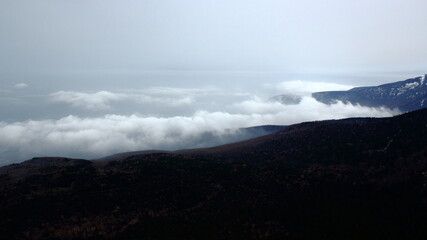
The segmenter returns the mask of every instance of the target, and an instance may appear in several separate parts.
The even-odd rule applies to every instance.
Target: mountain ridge
[[[370,107],[386,107],[392,109],[396,108],[403,112],[408,112],[427,107],[427,81],[425,81],[427,74],[421,76],[397,82],[390,83],[369,87],[358,87],[345,91],[329,91],[312,93],[312,97],[318,101],[326,104],[330,104],[340,100],[345,103],[358,104]]]

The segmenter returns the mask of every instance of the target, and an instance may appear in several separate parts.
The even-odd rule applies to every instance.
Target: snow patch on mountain
[[[425,75],[420,76],[420,85],[424,85],[423,84],[425,80],[425,78],[427,74]]]

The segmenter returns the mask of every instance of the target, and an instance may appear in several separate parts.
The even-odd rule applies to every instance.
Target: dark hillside
[[[149,152],[120,155],[117,159],[111,158],[103,164],[99,162],[58,158],[41,158],[0,168],[0,236],[5,239],[238,239],[427,239],[427,109],[398,116],[380,119],[366,118],[324,121],[298,124],[290,126],[279,132],[243,142],[211,148],[168,152]]]

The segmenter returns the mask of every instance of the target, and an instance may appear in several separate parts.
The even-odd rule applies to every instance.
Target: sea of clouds
[[[160,150],[175,150],[185,148],[204,147],[212,145],[210,137],[223,138],[222,143],[226,143],[241,128],[262,125],[287,125],[307,121],[356,117],[386,117],[396,115],[398,111],[385,108],[371,108],[339,102],[329,105],[318,102],[311,97],[311,92],[330,90],[343,90],[351,88],[351,86],[327,83],[295,81],[288,81],[271,86],[267,85],[262,87],[276,93],[291,94],[301,96],[301,101],[297,104],[286,105],[276,101],[270,101],[268,95],[254,94],[248,91],[242,92],[211,87],[203,88],[175,88],[159,87],[114,91],[57,91],[46,94],[38,104],[62,114],[58,117],[40,117],[36,120],[29,119],[18,121],[0,121],[0,165],[18,162],[37,156],[59,156],[92,159],[120,152],[155,149]],[[26,84],[19,84],[16,88],[28,88]],[[13,94],[5,90],[4,94],[9,94],[12,99]]]

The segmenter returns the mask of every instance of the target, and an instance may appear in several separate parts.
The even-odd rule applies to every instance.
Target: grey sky
[[[427,0],[300,0],[296,1],[276,0],[239,0],[231,1],[221,0],[209,1],[187,0],[151,1],[139,0],[70,0],[1,0],[0,5],[0,69],[1,73],[68,72],[97,72],[158,70],[275,71],[296,74],[348,74],[360,72],[373,73],[386,73],[400,71],[421,74],[427,66],[427,27]]]
[[[389,116],[399,113],[389,109],[374,109],[338,103],[328,106],[317,102],[309,96],[310,92],[326,90],[342,90],[357,86],[374,85],[403,80],[425,74],[427,70],[427,0],[417,0],[186,0],[0,0],[0,165],[24,160],[34,156],[58,155],[70,157],[97,157],[118,152],[135,150],[188,148],[200,145],[200,139],[207,134],[222,135],[228,129],[268,124],[291,124],[303,121],[363,116]],[[289,105],[268,101],[270,97],[283,93],[301,94],[303,100],[299,104]]]

